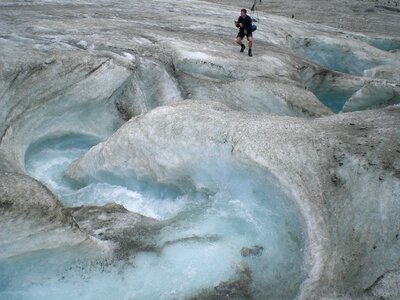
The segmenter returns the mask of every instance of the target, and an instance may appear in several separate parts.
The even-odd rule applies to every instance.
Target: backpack
[[[257,26],[254,24],[252,24],[252,25],[251,29],[252,27],[252,32],[256,31],[257,30]]]

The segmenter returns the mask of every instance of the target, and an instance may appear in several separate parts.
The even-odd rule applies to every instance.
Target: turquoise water
[[[314,92],[314,93],[321,102],[335,113],[339,113],[342,109],[346,101],[352,96],[354,92],[353,91],[341,90],[327,90],[322,88],[318,88],[312,92]]]
[[[186,172],[191,173],[193,182],[201,183],[205,190],[198,191],[193,187],[164,185],[148,180],[137,183],[134,177],[127,186],[125,178],[119,186],[117,176],[85,186],[78,186],[65,178],[64,173],[70,163],[99,141],[79,134],[39,141],[28,150],[26,156],[26,169],[31,175],[44,183],[68,206],[89,205],[102,205],[112,202],[120,203],[130,210],[162,221],[162,229],[153,235],[157,250],[141,252],[121,260],[106,256],[91,248],[83,245],[77,247],[39,251],[0,262],[0,298],[15,299],[186,299],[204,292],[215,293],[230,282],[246,279],[243,288],[256,299],[293,299],[306,275],[303,260],[304,239],[303,222],[290,193],[281,186],[271,174],[257,167],[234,161],[229,157],[216,157]],[[245,248],[262,250],[253,255],[242,255]]]

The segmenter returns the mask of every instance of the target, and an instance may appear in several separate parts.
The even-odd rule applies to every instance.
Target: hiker
[[[251,17],[247,15],[247,10],[245,9],[241,9],[241,14],[237,21],[235,21],[235,25],[240,29],[236,38],[236,43],[240,45],[242,47],[241,48],[240,52],[244,52],[245,48],[245,46],[242,42],[243,37],[246,36],[248,41],[248,55],[252,57],[252,44],[253,40],[252,35],[252,21]]]

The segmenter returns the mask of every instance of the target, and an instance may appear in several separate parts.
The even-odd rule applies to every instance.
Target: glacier
[[[0,299],[396,299],[400,297],[400,19],[396,1],[280,1],[258,2],[254,16],[258,28],[254,35],[253,58],[241,53],[234,41],[237,32],[233,23],[244,4],[237,0],[184,1],[34,0],[27,1],[7,0],[0,4],[0,179]]]

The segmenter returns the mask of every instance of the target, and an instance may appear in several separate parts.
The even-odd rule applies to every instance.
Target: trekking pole
[[[254,22],[258,22],[259,17],[258,13],[257,4],[257,0],[254,0],[254,2],[250,10],[251,10],[250,16]],[[258,18],[254,18],[253,16],[254,12],[256,13],[257,17]],[[261,0],[259,0],[259,3],[261,3]]]

